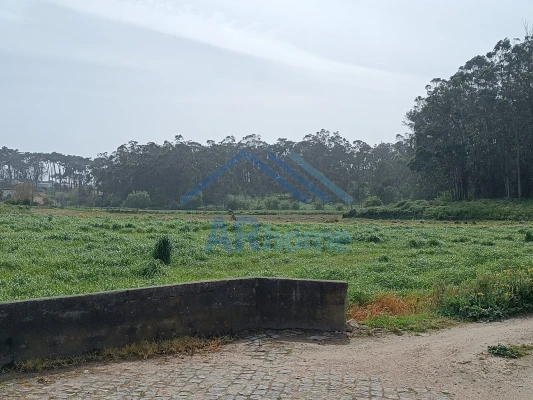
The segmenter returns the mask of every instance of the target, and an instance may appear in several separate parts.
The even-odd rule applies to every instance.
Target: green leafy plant
[[[530,354],[530,351],[533,350],[533,346],[525,344],[523,345],[510,345],[498,344],[494,346],[488,346],[488,351],[491,355],[507,358],[518,358]]]
[[[507,346],[502,344],[498,344],[494,346],[488,346],[488,352],[493,355],[506,358],[516,358],[518,357],[515,351],[509,346]]]

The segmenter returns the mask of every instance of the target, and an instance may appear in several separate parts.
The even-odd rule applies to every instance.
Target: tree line
[[[267,161],[267,153],[272,152],[296,169],[302,172],[287,156],[290,152],[298,154],[354,198],[356,204],[371,196],[378,196],[385,204],[404,199],[430,199],[438,196],[454,200],[482,198],[520,198],[533,196],[533,37],[529,34],[522,40],[501,39],[488,54],[474,57],[462,66],[448,79],[434,78],[426,88],[427,94],[416,99],[413,109],[407,112],[405,122],[408,132],[396,136],[395,143],[382,143],[372,146],[360,140],[350,141],[338,133],[323,129],[296,142],[283,138],[272,144],[264,142],[259,135],[252,134],[238,140],[232,135],[217,143],[211,140],[204,144],[186,140],[180,135],[162,144],[130,142],[119,147],[113,153],[101,153],[94,159],[51,153],[24,153],[4,147],[0,150],[0,179],[7,183],[15,180],[37,182],[45,179],[59,189],[78,188],[78,193],[85,196],[83,204],[101,206],[119,206],[132,194],[147,193],[151,206],[158,208],[181,208],[178,199],[242,149],[247,149],[267,163],[283,177],[304,191],[288,174]],[[247,198],[287,198],[286,191],[249,160],[241,160],[193,199],[188,206],[222,205],[231,208],[239,208],[238,201]],[[316,180],[303,173],[319,186]]]
[[[415,153],[408,165],[419,174],[425,185],[433,185],[436,189],[449,191],[454,199],[529,197],[533,196],[533,37],[527,34],[524,40],[500,40],[493,49],[485,55],[479,55],[466,62],[450,79],[435,79],[426,87],[428,96],[416,98],[414,109],[407,113],[406,121],[410,131],[409,140],[413,142]]]
[[[84,157],[60,154],[55,152],[51,153],[39,153],[21,152],[16,149],[10,149],[4,146],[0,150],[0,181],[4,184],[11,184],[14,182],[32,182],[35,186],[40,182],[47,182],[65,188],[75,188],[92,184],[91,170],[92,160]]]
[[[111,154],[102,154],[93,161],[92,172],[95,182],[103,197],[113,201],[113,197],[124,199],[134,191],[147,191],[155,207],[163,207],[174,202],[243,149],[247,149],[268,164],[267,153],[273,152],[297,169],[295,165],[286,157],[289,152],[297,153],[339,186],[345,189],[357,203],[372,194],[376,194],[392,201],[397,198],[409,196],[412,189],[408,183],[413,174],[406,165],[411,151],[404,141],[393,144],[384,143],[373,147],[362,141],[349,142],[338,133],[323,130],[306,136],[298,143],[283,138],[272,144],[265,143],[258,135],[249,135],[238,141],[232,135],[219,142],[210,141],[205,145],[191,141],[185,141],[182,136],[176,136],[173,142],[167,141],[161,145],[152,142],[142,146],[135,141],[122,146]],[[236,196],[261,198],[286,194],[285,189],[248,160],[241,160],[201,192],[200,198],[194,199],[205,205],[227,205]],[[298,187],[296,182],[283,171],[270,164],[279,174]]]

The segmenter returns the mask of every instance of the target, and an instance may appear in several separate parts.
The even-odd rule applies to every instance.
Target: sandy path
[[[460,399],[533,399],[533,356],[512,360],[492,356],[488,354],[487,347],[498,343],[513,344],[533,344],[533,317],[507,320],[502,322],[467,324],[420,336],[395,336],[389,335],[379,338],[352,339],[346,348],[326,346],[309,352],[309,363],[345,363],[348,369],[372,371],[372,374],[384,376],[395,386],[410,386],[423,385],[445,388]]]

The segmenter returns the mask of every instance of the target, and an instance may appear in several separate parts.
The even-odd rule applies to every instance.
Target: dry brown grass
[[[14,366],[8,369],[1,370],[0,373],[14,373],[36,372],[49,369],[55,369],[92,362],[101,362],[125,360],[138,359],[145,359],[157,356],[176,354],[182,354],[191,355],[198,353],[218,350],[222,344],[229,342],[231,338],[227,337],[211,338],[211,339],[192,337],[179,337],[170,340],[154,341],[147,341],[139,343],[129,344],[123,347],[107,349],[96,351],[82,355],[76,356],[57,358],[52,358],[32,359],[21,362],[17,362]]]
[[[349,311],[351,317],[358,321],[366,320],[375,316],[383,314],[394,316],[411,314],[415,313],[419,313],[428,309],[432,302],[432,298],[422,298],[413,296],[404,298],[390,292],[386,292],[376,296],[370,304],[364,305],[355,304]]]

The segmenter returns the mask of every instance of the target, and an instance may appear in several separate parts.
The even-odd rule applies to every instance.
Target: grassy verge
[[[372,301],[364,305],[354,304],[349,311],[350,316],[369,328],[381,328],[397,334],[401,334],[406,331],[418,333],[434,329],[442,329],[453,325],[457,322],[451,318],[438,314],[435,309],[433,298],[429,296],[413,295],[403,297],[390,292],[377,294]]]
[[[473,280],[456,287],[444,287],[436,291],[436,305],[441,314],[472,321],[490,321],[505,318],[515,315],[533,312],[533,268],[521,268],[514,270],[505,270],[500,273],[485,273]]]
[[[192,355],[196,353],[208,351],[214,351],[218,349],[220,345],[231,340],[227,337],[209,339],[205,338],[187,337],[174,338],[174,339],[159,341],[147,341],[134,344],[130,344],[120,348],[104,349],[105,350],[91,352],[83,355],[59,358],[54,358],[32,359],[25,361],[16,363],[10,368],[0,370],[0,373],[15,373],[36,372],[49,369],[55,369],[92,362],[113,361],[143,359],[164,355],[181,354]]]
[[[431,296],[422,297],[412,296],[402,297],[392,293],[383,293],[378,295],[370,302],[364,305],[354,304],[350,311],[351,316],[370,328],[383,328],[395,332],[407,331],[422,332],[429,329],[437,329],[451,324],[451,319],[474,321],[491,321],[522,314],[533,313],[533,268],[519,268],[515,270],[505,270],[500,273],[485,273],[472,280],[464,282],[457,286],[436,286]]]
[[[368,318],[368,319],[361,321],[362,324],[370,328],[381,328],[397,334],[401,334],[407,331],[408,332],[421,333],[430,330],[435,330],[450,327],[457,323],[455,320],[441,316],[432,312],[425,312],[421,313],[402,315],[396,315],[382,314]]]

